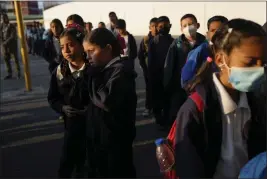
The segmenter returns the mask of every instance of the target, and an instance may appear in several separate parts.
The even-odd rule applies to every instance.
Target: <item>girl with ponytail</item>
[[[175,143],[176,175],[180,178],[216,178],[214,179],[227,178],[231,179],[237,178],[242,167],[251,159],[260,153],[266,151],[266,119],[265,98],[255,93],[265,81],[264,65],[266,62],[266,33],[260,25],[254,22],[243,19],[233,19],[228,22],[217,30],[212,38],[212,44],[210,47],[210,54],[206,61],[198,71],[193,80],[189,82],[188,90],[197,92],[204,106],[203,112],[198,110],[196,104],[189,97],[183,105],[177,115],[177,122],[175,138]],[[219,72],[214,72],[213,65],[217,66]]]

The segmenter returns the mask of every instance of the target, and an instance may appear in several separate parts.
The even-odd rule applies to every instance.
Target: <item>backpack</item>
[[[204,108],[204,104],[202,99],[200,95],[196,92],[194,92],[188,97],[192,100],[193,100],[199,112],[203,112]],[[174,152],[175,147],[175,143],[176,127],[176,119],[173,124],[167,137],[167,139],[170,145]],[[177,179],[176,173],[175,169],[173,169],[168,172],[165,173],[165,179]]]
[[[241,170],[240,174],[238,178],[241,179],[246,179],[251,178],[258,179],[262,179],[267,176],[266,170],[267,172],[266,156],[266,152],[262,152],[249,161]]]

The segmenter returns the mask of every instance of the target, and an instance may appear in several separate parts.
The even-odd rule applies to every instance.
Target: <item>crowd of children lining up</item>
[[[245,19],[234,19],[230,20],[222,16],[214,16],[208,20],[206,37],[197,32],[200,25],[193,14],[185,14],[180,21],[182,34],[176,40],[170,35],[171,23],[167,16],[152,18],[149,24],[149,33],[142,41],[138,52],[134,37],[126,29],[126,22],[122,19],[118,19],[115,13],[109,13],[110,23],[86,33],[83,19],[77,14],[71,15],[66,19],[66,29],[60,20],[54,19],[50,25],[51,34],[47,38],[44,50],[45,59],[49,62],[49,69],[51,73],[51,82],[48,97],[49,105],[61,115],[65,125],[65,131],[63,148],[59,171],[59,178],[71,177],[75,169],[75,177],[83,177],[85,160],[88,166],[88,178],[96,178],[100,177],[109,178],[135,178],[136,174],[133,162],[133,152],[132,145],[136,135],[135,123],[137,100],[135,80],[137,75],[134,69],[134,60],[138,57],[143,71],[146,84],[146,107],[145,116],[153,115],[158,125],[165,130],[169,130],[172,124],[176,121],[176,129],[174,146],[176,175],[180,178],[237,178],[240,170],[249,159],[266,150],[266,86],[264,82],[266,75],[264,67],[266,63],[266,33],[261,25]],[[202,101],[203,111],[199,110],[194,102],[189,96],[197,92]]]

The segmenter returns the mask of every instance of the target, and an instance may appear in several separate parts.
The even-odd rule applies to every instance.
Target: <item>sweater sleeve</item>
[[[202,161],[200,156],[198,154],[196,147],[193,142],[191,136],[196,132],[199,127],[199,125],[197,121],[199,120],[198,116],[198,112],[196,107],[194,103],[191,99],[188,99],[181,108],[177,116],[175,143],[175,151],[176,171],[176,175],[180,178],[200,178],[204,176],[204,165]]]
[[[57,78],[56,73],[57,75],[57,70],[55,70],[52,74],[51,76],[50,85],[47,98],[48,100],[48,102],[52,109],[56,111],[58,113],[62,113],[62,108],[64,104],[64,99],[62,95],[61,95],[59,91],[57,82]]]

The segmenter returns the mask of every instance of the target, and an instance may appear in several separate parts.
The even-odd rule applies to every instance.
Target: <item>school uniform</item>
[[[70,178],[72,175],[74,169],[76,168],[76,177],[83,177],[83,169],[86,156],[86,125],[85,127],[86,119],[86,113],[78,115],[74,117],[67,117],[63,112],[63,105],[69,105],[74,108],[80,110],[84,110],[88,105],[89,101],[87,84],[88,80],[87,76],[85,72],[87,68],[85,64],[81,69],[77,70],[73,69],[70,64],[69,67],[71,75],[67,77],[63,77],[61,73],[61,66],[58,66],[56,70],[52,73],[49,91],[48,94],[48,101],[52,109],[64,117],[65,130],[64,135],[64,141],[62,154],[60,162],[59,175],[60,178]]]
[[[49,63],[49,67],[48,67],[51,74],[55,69],[61,62],[63,60],[63,56],[62,55],[60,46],[59,39],[55,38],[52,34],[51,31],[48,35],[47,40],[46,38],[45,45],[43,55],[44,59]]]
[[[235,103],[220,82],[215,72],[211,78],[209,83],[205,84],[201,84],[196,87],[197,91],[204,103],[204,112],[199,112],[196,105],[189,97],[182,106],[177,116],[176,136],[175,145],[176,175],[180,178],[213,178],[217,179],[226,178],[230,179],[237,178],[241,168],[245,165],[247,161],[262,152],[266,151],[266,110],[263,104],[266,102],[264,98],[258,97],[252,93],[244,93],[240,92],[240,98],[238,103]]]
[[[127,56],[128,58],[132,63],[132,66],[134,69],[135,65],[135,60],[137,56],[137,47],[135,39],[132,34],[129,33],[129,32],[125,32],[128,33],[124,36],[120,36],[124,39],[125,43],[125,48],[123,50],[123,54],[120,56],[125,57]]]
[[[146,91],[146,101],[145,103],[146,109],[151,110],[152,108],[151,95],[150,95],[151,93],[149,89],[148,78],[148,47],[150,42],[153,38],[153,37],[150,32],[148,35],[143,38],[140,44],[140,49],[139,47],[138,55],[139,63],[143,71],[144,81],[145,79]]]
[[[135,178],[135,168],[133,162],[133,151],[132,146],[136,133],[135,123],[136,113],[137,97],[135,89],[135,79],[137,75],[131,67],[125,64],[126,60],[121,60],[120,57],[116,57],[103,68],[94,67],[92,66],[88,69],[89,83],[89,94],[91,102],[88,108],[87,133],[87,142],[89,170],[88,178],[102,178],[100,177],[109,178]]]
[[[197,33],[196,38],[196,42],[193,44],[189,43],[187,39],[184,34],[183,34],[173,41],[173,42],[170,46],[166,59],[164,69],[164,77],[163,81],[165,96],[165,102],[164,107],[170,110],[165,111],[169,111],[164,114],[164,121],[166,125],[171,125],[175,119],[178,111],[181,106],[185,101],[187,97],[187,95],[185,91],[181,86],[181,72],[184,65],[186,61],[188,53],[192,50],[196,48],[206,40],[205,36],[199,33]]]
[[[170,34],[166,35],[158,34],[158,35],[154,37],[151,41],[149,45],[148,52],[148,79],[150,84],[148,85],[150,86],[153,106],[153,113],[156,120],[157,124],[163,124],[162,111],[163,109],[164,111],[164,96],[163,79],[164,65],[166,56],[168,52],[169,48],[173,41],[174,40]]]

